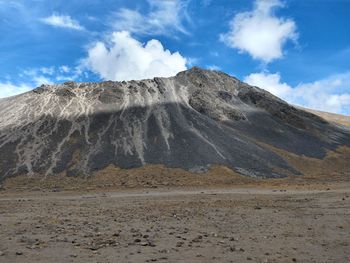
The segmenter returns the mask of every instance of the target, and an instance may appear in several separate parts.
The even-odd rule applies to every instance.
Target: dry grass
[[[167,187],[180,187],[209,186],[237,184],[244,184],[249,183],[251,179],[241,175],[223,166],[214,166],[206,173],[192,173],[180,168],[168,168],[163,165],[147,165],[143,167],[130,169],[122,169],[110,165],[104,169],[93,174],[87,177],[80,176],[74,177],[69,177],[64,173],[53,176],[45,177],[39,174],[29,177],[24,175],[6,179],[3,185],[5,189],[15,189],[19,190],[38,189],[53,189],[58,188],[68,190],[77,190],[112,189],[144,188]]]
[[[279,179],[279,184],[306,186],[318,186],[322,185],[326,186],[331,184],[335,185],[337,184],[350,183],[350,148],[345,146],[341,146],[336,149],[336,151],[332,151],[328,150],[326,156],[322,159],[320,159],[297,155],[269,145],[264,144],[264,147],[267,147],[281,156],[292,166],[303,174],[302,176],[292,176],[283,179]]]
[[[204,173],[194,173],[178,168],[169,168],[162,165],[147,165],[143,167],[130,169],[121,169],[111,165],[100,171],[96,172],[92,175],[88,177],[79,176],[77,177],[69,177],[62,173],[58,175],[45,177],[41,175],[36,175],[31,177],[25,176],[19,176],[5,180],[3,185],[5,189],[22,191],[27,190],[57,189],[66,190],[81,190],[81,191],[102,189],[109,190],[145,188],[190,187],[236,187],[291,188],[314,189],[324,189],[330,186],[345,183],[350,183],[350,148],[346,147],[340,147],[335,151],[329,151],[324,159],[317,159],[303,156],[299,156],[268,145],[264,145],[280,155],[291,165],[303,174],[303,176],[291,176],[279,179],[259,179],[246,177],[239,174],[224,166],[212,166],[208,172]]]

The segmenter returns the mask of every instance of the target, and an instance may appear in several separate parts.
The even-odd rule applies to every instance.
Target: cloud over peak
[[[168,77],[186,69],[186,59],[178,52],[171,53],[170,51],[165,49],[160,41],[153,39],[144,44],[135,39],[126,31],[120,31],[111,33],[109,45],[100,41],[94,44],[88,51],[88,55],[84,62],[85,66],[93,72],[99,75],[102,79],[109,80],[134,80],[156,77]]]
[[[238,13],[230,23],[230,30],[226,34],[222,34],[220,38],[227,46],[238,49],[241,52],[247,53],[255,59],[261,60],[268,63],[283,56],[283,45],[289,40],[296,41],[297,37],[297,30],[295,22],[291,19],[287,19],[275,16],[273,10],[279,7],[283,7],[281,0],[255,0],[253,11]]]
[[[45,18],[42,18],[41,21],[46,24],[49,25],[56,27],[65,28],[76,30],[84,30],[84,27],[81,26],[78,21],[77,21],[73,19],[68,15],[63,15],[55,14],[55,13],[50,16]]]

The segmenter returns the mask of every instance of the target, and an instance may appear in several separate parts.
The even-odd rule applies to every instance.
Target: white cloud
[[[183,20],[188,19],[186,10],[187,6],[187,1],[179,0],[147,0],[151,10],[146,14],[141,14],[139,11],[130,9],[122,8],[118,10],[113,18],[113,28],[118,31],[126,30],[132,33],[139,33],[149,35],[161,34],[166,35],[171,35],[174,30],[180,32],[187,34],[188,33],[183,24]]]
[[[24,75],[27,79],[26,83],[30,83],[29,82],[34,86],[36,87],[41,85],[44,84],[52,84],[53,82],[51,79],[51,78],[55,73],[55,67],[43,67],[41,68],[34,68],[28,69],[23,71],[22,78],[23,76]]]
[[[283,45],[289,40],[296,41],[297,37],[296,26],[295,22],[291,19],[287,19],[275,16],[273,12],[275,8],[282,7],[284,6],[280,0],[256,0],[254,4],[254,9],[248,12],[238,13],[233,19],[230,24],[230,31],[227,33],[220,36],[221,41],[230,47],[238,49],[241,52],[245,52],[251,55],[254,59],[258,59],[268,63],[283,56]]]
[[[16,95],[19,94],[29,91],[34,87],[27,84],[22,83],[18,85],[14,84],[10,82],[3,82],[5,83],[0,83],[0,98],[3,98]]]
[[[283,98],[292,92],[292,88],[287,84],[281,82],[281,78],[279,73],[270,74],[268,73],[252,73],[244,78],[244,82],[245,82],[253,86],[261,87],[262,88],[266,90],[279,97]]]
[[[36,86],[40,86],[44,84],[53,84],[53,82],[54,81],[50,80],[50,78],[43,76],[35,76],[32,81],[34,82]]]
[[[323,79],[309,83],[302,83],[294,87],[289,86],[288,84],[282,82],[279,73],[272,74],[266,73],[254,73],[244,78],[244,81],[251,85],[263,88],[275,95],[282,98],[290,103],[318,110],[350,115],[350,71],[342,74],[335,74]]]
[[[297,92],[294,96],[296,97],[294,100],[306,105],[311,108],[319,109],[320,110],[333,112],[346,114],[350,114],[350,72],[345,73],[333,75],[327,78],[310,83],[304,83],[300,84],[295,88]]]
[[[86,78],[83,74],[86,73],[80,71],[79,67],[73,68],[67,66],[64,65],[56,67],[54,66],[49,67],[33,68],[27,69],[22,71],[22,73],[18,75],[16,83],[20,84],[16,84],[9,79],[5,81],[0,82],[0,98],[2,98],[20,94],[31,90],[44,84],[52,84],[58,82],[71,81],[80,80],[84,80],[84,76]]]
[[[52,84],[57,82],[57,81],[61,82],[66,81],[80,81],[84,80],[84,72],[80,69],[80,65],[76,67],[70,67],[66,65],[59,66],[55,66],[36,68],[32,68],[24,70],[19,76],[20,78],[25,80],[25,83],[30,83],[34,85],[39,86],[43,84]]]
[[[68,15],[66,15],[52,14],[51,16],[44,18],[41,19],[42,22],[49,25],[56,27],[67,28],[77,30],[84,30],[84,27],[81,26],[78,21],[77,21],[73,19]]]
[[[215,65],[209,65],[208,64],[207,69],[216,71],[220,71],[221,69],[219,66]]]
[[[69,73],[71,69],[70,68],[69,66],[63,65],[59,67],[59,71],[63,73]]]
[[[44,74],[52,75],[54,72],[54,67],[43,67],[39,69],[41,70],[40,71]]]
[[[166,50],[158,40],[153,39],[144,44],[131,37],[129,33],[125,31],[115,32],[111,35],[110,45],[106,46],[106,44],[102,42],[98,42],[88,50],[88,57],[84,60],[83,64],[93,72],[98,74],[102,78],[106,80],[125,80],[140,79],[156,77],[168,77],[174,75],[179,72],[186,69],[186,59],[177,52],[172,53],[168,50]]]

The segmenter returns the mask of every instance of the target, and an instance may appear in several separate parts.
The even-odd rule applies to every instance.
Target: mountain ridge
[[[296,108],[264,90],[257,87],[252,87],[222,72],[193,68],[169,78],[158,78],[136,81],[89,83],[79,83],[69,82],[58,85],[44,85],[24,94],[0,100],[0,179],[18,175],[44,174],[48,176],[64,172],[70,176],[87,175],[111,165],[123,168],[133,168],[151,164],[163,164],[169,167],[176,167],[197,172],[207,171],[211,165],[224,165],[241,174],[256,177],[282,177],[301,174],[282,157],[261,144],[265,143],[292,153],[317,158],[323,158],[327,150],[334,150],[341,145],[350,146],[349,130],[334,125],[315,115]]]

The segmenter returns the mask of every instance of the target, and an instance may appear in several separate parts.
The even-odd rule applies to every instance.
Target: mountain
[[[292,106],[262,89],[250,86],[222,72],[203,70],[197,67],[178,73],[175,77],[123,82],[79,83],[68,82],[61,85],[44,85],[32,91],[16,96],[0,100],[0,180],[17,175],[31,175],[38,174],[48,176],[62,173],[71,176],[85,176],[101,170],[111,165],[122,168],[133,168],[153,164],[162,164],[168,167],[182,168],[192,172],[206,172],[211,165],[223,165],[240,174],[255,177],[284,177],[290,175],[300,175],[301,171],[289,162],[281,152],[309,158],[323,159],[329,151],[334,151],[341,147],[350,147],[350,129],[344,126],[333,124],[316,115]]]

